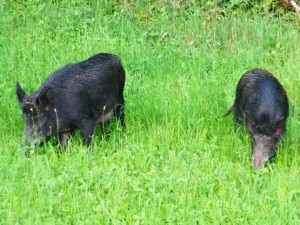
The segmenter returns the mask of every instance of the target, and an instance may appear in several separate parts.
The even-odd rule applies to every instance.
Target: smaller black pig
[[[116,55],[105,53],[100,53],[89,58],[81,62],[67,65],[51,74],[38,90],[28,96],[17,81],[16,86],[16,92],[26,125],[25,130],[26,140],[28,144],[40,144],[58,134],[60,143],[65,146],[71,134],[75,129],[79,129],[83,137],[84,142],[90,146],[95,127],[99,123],[103,123],[110,120],[114,114],[120,121],[121,125],[125,126],[124,117],[124,102],[123,91],[125,83],[125,72],[120,60]]]
[[[252,138],[252,153],[253,167],[258,168],[262,167],[266,164],[267,160],[275,156],[276,147],[279,141],[284,135],[286,128],[286,122],[288,115],[289,108],[287,95],[282,85],[278,81],[270,72],[260,69],[253,69],[244,74],[239,81],[236,90],[236,97],[233,105],[227,112],[225,116],[234,111],[234,118],[237,124],[245,124],[245,125]]]

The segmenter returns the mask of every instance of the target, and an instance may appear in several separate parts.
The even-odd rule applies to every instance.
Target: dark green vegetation
[[[1,78],[0,89],[1,124],[0,147],[0,224],[300,224],[300,181],[299,177],[300,153],[299,119],[300,115],[299,67],[300,63],[300,30],[296,14],[273,15],[266,13],[245,13],[238,8],[234,11],[223,14],[212,8],[208,11],[196,4],[159,1],[152,3],[148,1],[102,1],[98,3],[75,1],[64,2],[24,1],[4,1],[0,3],[0,74]],[[115,123],[110,126],[110,138],[102,138],[99,128],[96,133],[92,151],[87,150],[76,133],[65,153],[59,155],[55,154],[56,140],[36,149],[25,147],[22,135],[24,125],[15,95],[15,82],[19,80],[26,91],[34,91],[52,71],[68,63],[82,60],[98,52],[111,52],[120,56],[127,71],[127,77],[125,90],[127,129],[124,134]],[[244,72],[255,67],[261,67],[273,73],[285,87],[290,100],[290,114],[285,140],[279,147],[278,157],[263,170],[253,171],[251,160],[251,142],[243,127],[235,130],[231,117],[221,117],[233,102],[237,81]],[[25,151],[30,152],[30,157],[25,156]]]

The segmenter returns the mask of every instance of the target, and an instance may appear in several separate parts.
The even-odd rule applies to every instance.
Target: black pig
[[[258,168],[262,167],[266,164],[267,160],[275,156],[275,150],[279,141],[283,136],[285,132],[289,106],[287,95],[282,85],[278,81],[270,72],[260,69],[253,69],[244,74],[239,81],[236,90],[236,97],[234,103],[225,115],[227,115],[233,111],[234,111],[234,119],[239,124],[245,124],[246,128],[251,135],[252,139],[252,159],[254,168]]]
[[[25,130],[26,141],[30,144],[40,144],[58,134],[61,145],[66,144],[71,134],[75,129],[79,129],[86,144],[90,145],[95,127],[98,123],[103,123],[110,120],[113,115],[117,117],[123,126],[125,125],[124,118],[124,101],[123,92],[125,81],[125,72],[120,60],[116,55],[105,53],[100,53],[89,58],[81,62],[67,65],[51,74],[38,90],[28,96],[17,81],[16,86],[16,92],[26,125]]]

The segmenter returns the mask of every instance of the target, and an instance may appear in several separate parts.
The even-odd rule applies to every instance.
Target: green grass
[[[155,2],[115,1],[88,2],[75,1],[48,3],[41,1],[30,1],[0,2],[0,33],[0,105],[1,109],[0,158],[0,224],[273,224],[300,224],[300,178],[299,92],[300,33],[296,15],[280,17],[264,17],[236,12],[226,16],[205,12],[195,4],[160,1]],[[49,74],[65,64],[82,60],[99,52],[117,53],[122,59],[127,72],[125,93],[127,130],[123,133],[116,124],[110,125],[110,138],[103,138],[100,129],[96,130],[92,151],[83,146],[79,133],[74,135],[65,153],[57,155],[55,142],[50,142],[43,146],[29,149],[32,153],[28,158],[25,153],[29,150],[24,144],[23,133],[24,125],[15,95],[15,83],[18,79],[28,92],[36,90]],[[285,141],[280,145],[276,160],[260,170],[254,172],[251,161],[251,142],[243,127],[236,132],[231,118],[221,116],[233,102],[237,81],[244,72],[255,67],[263,68],[272,72],[284,85],[290,100],[290,114]]]

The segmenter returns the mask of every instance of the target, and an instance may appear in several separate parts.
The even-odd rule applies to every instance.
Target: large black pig
[[[116,55],[105,53],[100,53],[78,63],[66,65],[50,75],[37,91],[31,94],[27,95],[18,82],[16,84],[16,92],[26,125],[25,130],[26,141],[30,144],[40,144],[58,134],[61,145],[66,144],[71,134],[75,129],[79,129],[86,144],[91,145],[92,137],[96,125],[110,120],[112,116],[116,116],[124,127],[124,101],[123,92],[125,81],[125,72],[120,60]]]
[[[253,69],[244,74],[239,81],[236,90],[236,97],[234,103],[225,115],[234,112],[235,121],[239,124],[245,124],[246,128],[252,137],[252,153],[253,167],[258,168],[262,167],[266,164],[267,160],[275,156],[277,144],[284,134],[286,129],[286,123],[289,108],[287,95],[283,87],[271,73],[265,70],[259,69]]]

